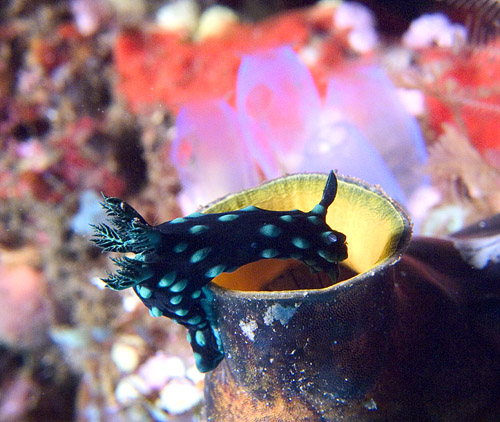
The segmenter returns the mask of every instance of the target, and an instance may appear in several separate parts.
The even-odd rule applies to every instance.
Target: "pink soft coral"
[[[184,189],[192,204],[203,204],[227,193],[255,185],[260,169],[267,179],[298,171],[323,172],[335,169],[344,174],[359,177],[371,183],[380,185],[393,197],[403,203],[424,180],[424,176],[417,171],[426,158],[423,140],[417,124],[400,103],[395,88],[381,69],[374,67],[355,68],[331,78],[326,100],[323,104],[309,70],[290,47],[281,47],[243,58],[238,74],[236,112],[225,101],[216,100],[195,104],[186,104],[181,110],[177,124],[177,136],[173,145],[173,162],[177,166]]]

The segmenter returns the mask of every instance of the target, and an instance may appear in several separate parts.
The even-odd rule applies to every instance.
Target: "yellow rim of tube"
[[[345,234],[347,238],[349,258],[343,263],[358,274],[369,272],[382,265],[397,261],[409,240],[411,233],[411,225],[405,213],[397,203],[393,201],[379,189],[354,178],[338,176],[338,191],[334,202],[328,209],[326,220],[330,227]],[[328,175],[315,174],[297,174],[283,177],[266,183],[260,186],[227,196],[203,208],[201,212],[210,213],[227,212],[237,210],[252,205],[265,209],[280,211],[296,209],[309,212],[320,200]],[[281,267],[287,266],[286,261],[267,260],[255,263],[246,270],[251,273],[259,266],[262,272],[279,272]],[[231,283],[232,274],[222,274],[213,281],[220,286],[235,288],[238,284]],[[268,274],[266,278],[273,276]]]

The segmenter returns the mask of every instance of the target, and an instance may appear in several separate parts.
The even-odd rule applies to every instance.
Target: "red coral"
[[[486,155],[492,150],[500,151],[500,139],[498,135],[500,116],[500,87],[498,83],[500,75],[500,38],[487,46],[476,48],[467,54],[454,55],[447,53],[436,57],[435,53],[430,52],[426,58],[431,61],[439,60],[449,67],[437,80],[435,94],[427,97],[427,103],[431,125],[439,134],[442,129],[442,123],[456,123],[464,125],[471,142],[481,154]]]
[[[118,89],[125,97],[136,112],[141,106],[159,102],[175,108],[184,103],[190,101],[216,97],[225,97],[232,100],[237,73],[242,55],[259,50],[288,44],[297,49],[306,45],[313,29],[319,30],[325,26],[325,14],[313,14],[306,10],[281,15],[254,25],[244,24],[231,26],[223,37],[209,39],[200,43],[184,42],[178,34],[165,32],[148,33],[136,30],[122,33],[118,38],[115,48],[115,65],[120,78]],[[328,16],[331,22],[331,10]]]

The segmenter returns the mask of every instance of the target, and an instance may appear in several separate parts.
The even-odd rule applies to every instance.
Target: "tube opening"
[[[340,278],[335,282],[325,273],[321,272],[313,273],[306,265],[299,261],[292,259],[283,260],[273,259],[266,259],[251,263],[243,266],[231,273],[224,273],[213,279],[213,283],[226,289],[244,291],[260,291],[264,292],[279,291],[308,290],[323,289],[353,277],[358,274],[354,270],[343,264],[339,265],[340,269]]]

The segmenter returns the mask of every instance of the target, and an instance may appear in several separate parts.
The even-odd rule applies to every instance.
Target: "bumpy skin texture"
[[[347,258],[346,236],[330,228],[325,221],[327,209],[336,197],[337,181],[332,171],[326,184],[321,201],[309,213],[296,210],[283,212],[266,210],[251,206],[234,212],[208,214],[196,213],[152,227],[130,206],[117,198],[104,197],[103,206],[110,217],[113,228],[106,225],[94,226],[95,234],[94,243],[105,251],[136,253],[134,257],[113,260],[119,267],[116,273],[104,280],[110,288],[117,290],[133,287],[136,293],[154,316],[166,316],[188,328],[188,339],[192,347],[198,369],[202,372],[213,370],[224,356],[223,348],[212,317],[210,292],[205,287],[211,280],[223,272],[231,272],[246,264],[263,259],[296,259],[302,261],[314,271],[324,271],[336,282],[338,275],[338,262]]]

